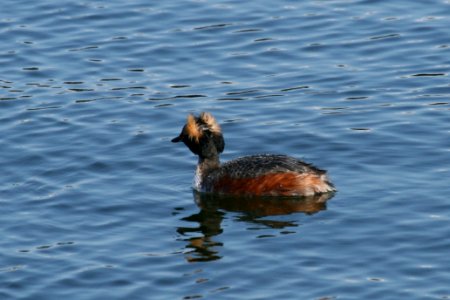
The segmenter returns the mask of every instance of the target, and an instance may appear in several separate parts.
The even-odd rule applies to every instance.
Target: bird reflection
[[[177,231],[180,234],[184,236],[188,236],[192,234],[197,234],[195,237],[189,237],[183,240],[188,242],[186,246],[187,251],[186,255],[186,259],[191,262],[202,261],[213,261],[221,258],[217,251],[215,249],[222,246],[222,243],[213,241],[212,237],[221,234],[223,230],[220,225],[224,215],[224,213],[219,211],[212,211],[200,210],[200,212],[181,219],[184,221],[198,223],[198,227],[179,227]]]
[[[221,258],[219,250],[223,245],[223,243],[214,241],[214,237],[220,235],[223,231],[221,224],[226,212],[240,212],[238,220],[244,222],[280,230],[289,227],[294,227],[298,226],[296,221],[284,221],[266,218],[272,216],[288,215],[294,213],[304,213],[310,215],[326,209],[326,203],[333,195],[333,193],[322,194],[313,196],[296,198],[290,197],[283,198],[275,197],[245,197],[227,196],[199,193],[194,191],[194,199],[200,210],[198,213],[183,218],[180,220],[195,223],[196,227],[178,227],[177,232],[184,237],[181,239],[187,242],[185,255],[188,262],[210,261],[217,260]]]

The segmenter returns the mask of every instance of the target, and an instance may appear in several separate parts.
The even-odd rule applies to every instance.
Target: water
[[[450,34],[450,1],[280,1],[213,1],[133,1],[58,2],[48,1],[5,1],[0,12],[0,133],[2,181],[0,185],[1,228],[0,255],[0,299],[439,299],[450,298],[449,218],[450,132]],[[283,153],[302,158],[328,170],[339,192],[325,204],[286,200],[210,199],[193,194],[190,188],[196,159],[183,145],[169,143],[180,131],[188,112],[211,111],[222,125],[227,145],[222,160],[255,153]]]

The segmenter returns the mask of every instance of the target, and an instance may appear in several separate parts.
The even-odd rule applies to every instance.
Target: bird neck
[[[204,186],[208,181],[207,179],[209,174],[220,167],[220,162],[218,154],[217,156],[208,157],[208,158],[203,157],[199,157],[199,159],[194,178],[193,185],[194,189],[198,191],[202,191],[204,190]]]
[[[208,173],[211,171],[220,167],[220,160],[218,155],[212,155],[214,156],[207,157],[203,157],[199,156],[198,167],[202,172],[204,174]]]

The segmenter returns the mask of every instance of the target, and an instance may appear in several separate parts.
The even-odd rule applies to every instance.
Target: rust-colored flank
[[[218,179],[214,184],[211,191],[219,194],[242,195],[267,196],[291,196],[312,195],[316,193],[320,193],[323,188],[324,182],[316,174],[300,174],[292,172],[287,172],[283,173],[275,173],[262,175],[257,177],[243,178],[233,178],[226,176]]]

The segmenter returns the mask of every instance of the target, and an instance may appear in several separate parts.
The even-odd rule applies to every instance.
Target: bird
[[[198,161],[193,182],[193,189],[198,192],[224,195],[247,196],[312,196],[327,193],[334,193],[336,189],[327,176],[327,172],[301,160],[290,156],[278,154],[262,154],[243,156],[221,164],[219,156],[224,151],[225,145],[221,127],[210,112],[202,112],[197,116],[189,114],[180,134],[171,140],[174,143],[183,142],[191,152],[198,156]]]

